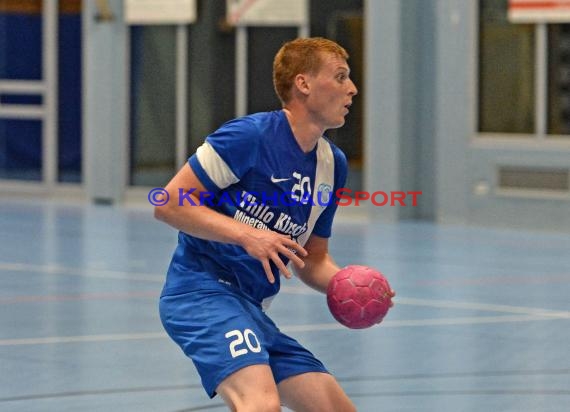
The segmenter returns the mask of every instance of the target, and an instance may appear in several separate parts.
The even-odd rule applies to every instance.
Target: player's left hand
[[[390,307],[393,307],[394,306],[394,302],[393,299],[396,295],[396,293],[392,288],[390,291],[390,296],[391,300],[390,303]]]
[[[390,307],[391,309],[394,305],[394,303],[393,299],[396,295],[396,292],[392,289],[391,288],[389,293],[390,297]],[[376,323],[378,324],[382,323],[382,322],[384,318],[382,318]]]

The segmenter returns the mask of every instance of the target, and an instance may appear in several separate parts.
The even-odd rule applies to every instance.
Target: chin
[[[341,117],[334,119],[328,119],[330,120],[325,123],[328,123],[326,127],[325,126],[325,130],[340,128],[340,127],[344,126],[344,125],[346,121],[343,115],[342,117]]]
[[[342,119],[335,123],[331,128],[339,128],[343,126],[346,122],[344,118],[342,118]]]

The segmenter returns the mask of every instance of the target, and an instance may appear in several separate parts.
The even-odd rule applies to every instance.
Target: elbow
[[[162,205],[164,206],[155,206],[154,209],[154,218],[158,220],[163,222],[167,222],[168,218],[168,209],[167,205]]]
[[[168,225],[176,229],[180,230],[180,224],[182,223],[181,216],[179,216],[180,210],[172,204],[167,204],[154,206],[153,215],[155,219]]]

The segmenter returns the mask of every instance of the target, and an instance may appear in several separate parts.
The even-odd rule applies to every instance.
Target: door
[[[82,181],[81,160],[81,0],[32,0],[28,1],[2,0],[0,7],[0,189],[7,187],[34,192],[46,191],[67,183],[76,184]]]

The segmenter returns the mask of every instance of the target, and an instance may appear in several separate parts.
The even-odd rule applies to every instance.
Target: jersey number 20
[[[248,353],[248,350],[255,353],[259,353],[261,350],[261,346],[254,332],[249,329],[245,329],[243,332],[239,330],[233,330],[226,333],[225,336],[227,338],[233,338],[229,346],[230,352],[233,358],[243,355]]]

